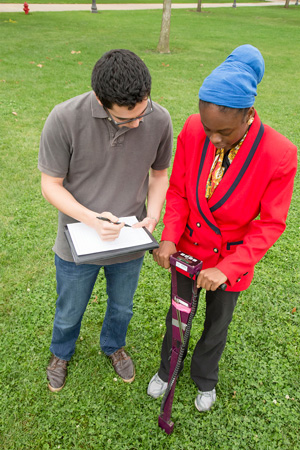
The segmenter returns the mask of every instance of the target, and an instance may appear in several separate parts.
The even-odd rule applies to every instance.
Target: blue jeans
[[[143,257],[132,261],[104,266],[87,264],[79,265],[65,261],[55,255],[57,290],[58,297],[56,307],[50,351],[60,359],[70,360],[75,351],[75,347],[80,331],[82,318],[92,293],[99,271],[103,266],[106,278],[107,307],[100,337],[100,346],[105,354],[110,355],[125,345],[127,329],[133,313],[133,297],[137,287],[139,276],[143,261]]]

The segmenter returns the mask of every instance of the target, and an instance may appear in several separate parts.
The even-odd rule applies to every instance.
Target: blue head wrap
[[[227,57],[225,61],[212,72],[204,81],[199,91],[199,99],[212,103],[233,108],[237,108],[241,109],[253,106],[255,98],[257,94],[257,85],[263,78],[265,66],[263,58],[259,50],[251,45],[243,45],[238,47]]]

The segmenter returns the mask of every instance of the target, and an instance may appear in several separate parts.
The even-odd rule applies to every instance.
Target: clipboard
[[[102,241],[100,237],[94,229],[80,222],[69,224],[64,227],[64,232],[70,248],[75,263],[79,265],[80,264],[89,263],[101,260],[105,263],[105,260],[118,257],[123,255],[130,254],[142,251],[152,250],[159,247],[158,243],[150,232],[145,228],[122,228],[119,238],[115,241]],[[132,234],[132,232],[136,234],[137,238]],[[132,240],[132,236],[134,236],[133,242]]]

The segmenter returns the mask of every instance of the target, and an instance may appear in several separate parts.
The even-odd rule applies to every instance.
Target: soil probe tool
[[[171,271],[172,279],[172,294],[171,298],[172,306],[172,349],[168,385],[162,400],[160,415],[158,419],[158,424],[167,434],[171,434],[175,425],[171,420],[171,412],[175,388],[183,357],[188,344],[192,321],[197,309],[198,301],[197,277],[202,268],[203,262],[193,257],[182,252],[178,252],[170,256]],[[192,289],[191,299],[187,300],[178,296],[177,289],[177,271],[191,279]],[[226,284],[222,284],[219,289],[226,290]]]

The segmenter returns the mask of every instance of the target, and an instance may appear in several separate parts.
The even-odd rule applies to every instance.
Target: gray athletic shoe
[[[199,390],[197,396],[195,400],[195,405],[197,409],[199,412],[203,412],[207,411],[212,407],[216,400],[216,390],[214,389],[211,391],[203,392]]]
[[[167,388],[168,384],[168,383],[163,381],[158,375],[158,373],[156,373],[152,378],[149,383],[147,391],[147,394],[155,399],[163,395]]]

